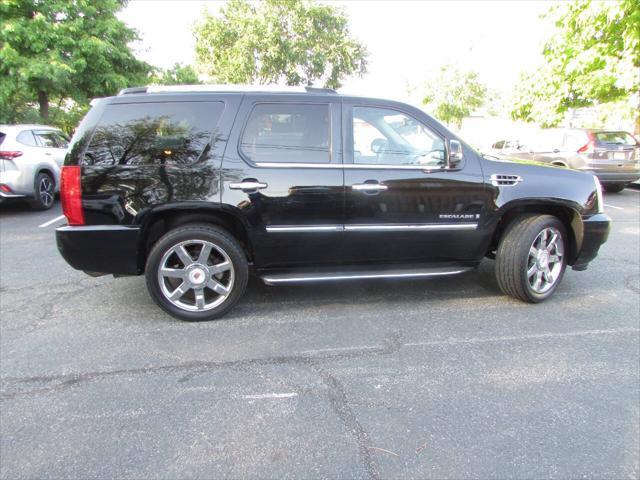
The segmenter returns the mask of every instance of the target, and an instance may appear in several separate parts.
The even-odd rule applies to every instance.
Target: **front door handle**
[[[246,191],[252,191],[267,188],[268,184],[254,180],[245,180],[241,182],[230,183],[229,186],[230,189]]]
[[[388,190],[388,186],[386,185],[381,184],[377,183],[364,183],[362,184],[354,184],[350,187],[354,190],[359,191],[384,191]]]

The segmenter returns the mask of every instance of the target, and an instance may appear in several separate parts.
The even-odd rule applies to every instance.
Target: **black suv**
[[[329,90],[305,88],[276,91],[208,87],[154,88],[125,89],[118,96],[97,100],[76,131],[63,168],[61,196],[68,225],[56,230],[59,251],[70,265],[91,274],[146,275],[148,290],[161,308],[184,320],[210,320],[227,312],[245,291],[250,268],[268,284],[391,277],[416,278],[456,274],[474,268],[485,256],[496,259],[495,269],[499,286],[506,293],[531,303],[547,299],[556,289],[567,265],[583,271],[609,236],[610,220],[603,212],[602,193],[597,179],[592,175],[559,168],[492,160],[482,157],[441,124],[418,109],[392,101],[344,96]]]

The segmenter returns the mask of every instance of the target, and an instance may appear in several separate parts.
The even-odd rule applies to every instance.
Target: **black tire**
[[[628,185],[624,184],[604,184],[603,187],[606,192],[611,193],[618,193],[622,191]]]
[[[51,175],[45,172],[39,172],[34,181],[34,197],[30,202],[31,207],[35,210],[47,210],[53,207],[55,200],[55,182]]]
[[[495,269],[496,279],[501,290],[506,294],[530,303],[537,303],[545,300],[552,295],[562,280],[566,267],[567,242],[568,238],[566,230],[562,222],[556,217],[549,215],[529,215],[514,220],[505,231],[499,243],[496,256]],[[535,263],[537,269],[538,262],[531,263],[530,252],[534,243],[545,230],[558,232],[560,237],[557,241],[562,243],[556,249],[561,248],[562,253],[557,271],[553,281],[548,290],[542,292],[536,291],[530,282],[527,272]],[[546,283],[546,274],[543,274]]]
[[[179,319],[187,321],[208,321],[221,317],[233,307],[245,292],[248,280],[248,266],[245,253],[233,236],[226,231],[218,227],[204,224],[188,224],[171,230],[158,240],[152,249],[147,259],[145,276],[147,287],[152,298],[166,312]],[[178,279],[164,278],[160,284],[159,271],[162,262],[168,262],[173,258],[175,262],[177,257],[170,257],[175,253],[170,253],[181,245],[185,244],[187,248],[191,248],[191,240],[195,245],[199,242],[207,242],[213,246],[213,253],[221,258],[223,263],[231,262],[232,267],[227,278],[230,285],[229,292],[221,303],[209,309],[200,311],[189,310],[176,304],[168,298],[165,293],[171,285],[166,284],[173,282],[189,286],[191,277],[185,273]],[[189,301],[187,297],[193,290],[194,304],[191,308],[198,308],[195,304],[196,291],[202,291],[214,299],[221,299],[222,295],[208,289],[208,283],[199,287],[187,289],[185,295],[175,299],[180,303],[184,299],[185,305]],[[183,261],[181,272],[189,272],[188,268]],[[201,264],[198,257],[191,266]],[[219,283],[224,284],[226,280],[222,278]],[[201,280],[201,282],[212,280],[209,273],[209,280]],[[225,277],[228,273],[220,273]],[[195,274],[200,275],[201,269]],[[212,268],[216,265],[208,265]],[[217,281],[217,277],[212,278]]]

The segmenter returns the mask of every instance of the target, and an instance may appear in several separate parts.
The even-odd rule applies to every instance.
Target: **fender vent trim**
[[[490,176],[491,183],[495,186],[514,186],[523,181],[522,177],[518,175],[504,174],[494,174]]]

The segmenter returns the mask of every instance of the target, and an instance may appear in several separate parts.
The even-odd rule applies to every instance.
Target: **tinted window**
[[[444,140],[415,118],[397,111],[379,108],[367,107],[353,107],[353,149],[354,163],[365,164],[440,166],[445,158]]]
[[[271,104],[259,104],[254,107],[245,128],[241,142],[241,152],[254,162],[326,163],[330,162],[329,147],[329,109],[327,105]]]
[[[37,146],[35,139],[31,130],[28,130],[20,132],[15,139],[20,143],[27,146]]]
[[[0,133],[0,145],[2,144],[6,136],[6,134],[2,133]]]
[[[223,102],[168,102],[162,103],[120,104],[107,106],[93,135],[82,162],[85,165],[156,165],[175,164],[182,165],[195,163],[206,157],[214,131],[224,107]]]
[[[48,131],[34,131],[33,134],[35,137],[38,146],[46,148],[65,148],[68,146],[68,142],[64,136],[60,132],[52,131]]]

